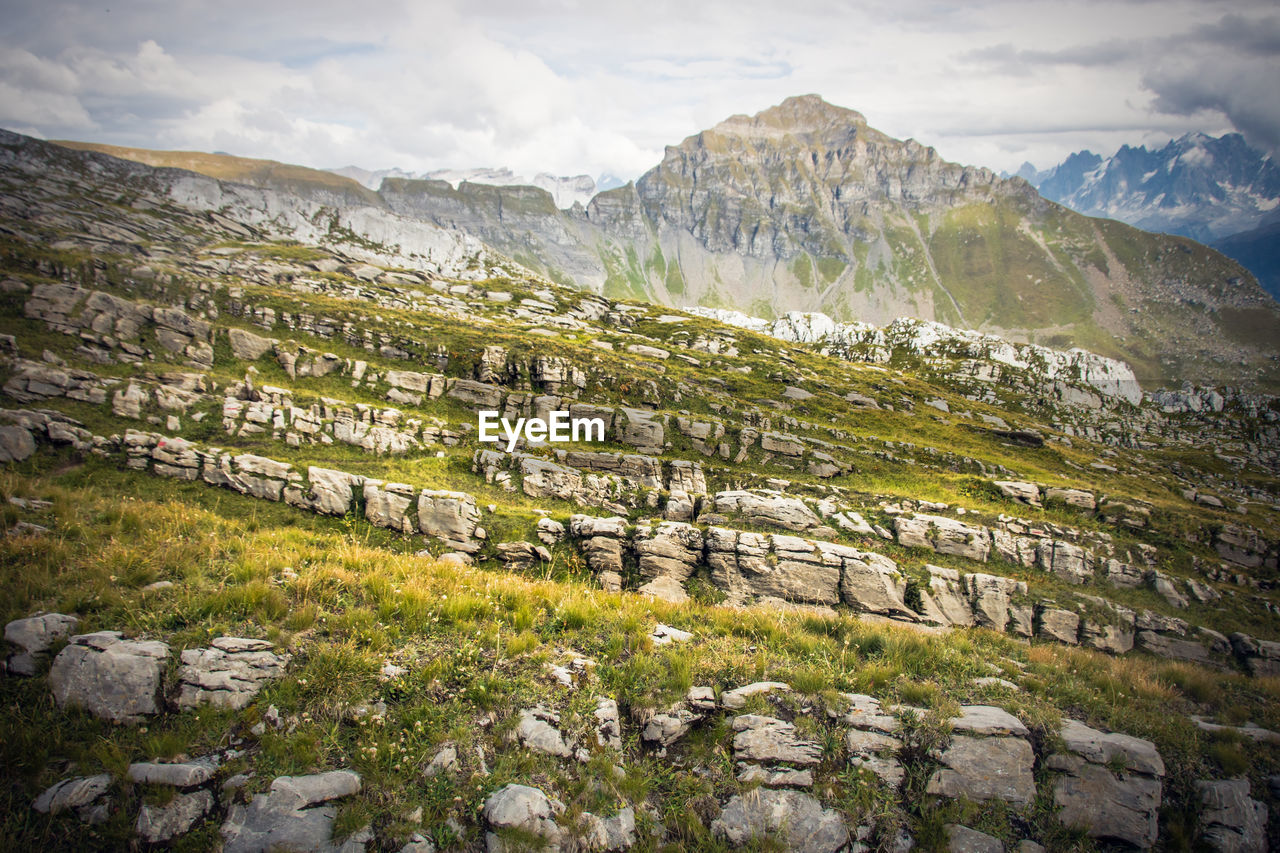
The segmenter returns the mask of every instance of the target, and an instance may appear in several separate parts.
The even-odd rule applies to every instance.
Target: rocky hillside
[[[903,315],[1061,348],[1077,346],[1128,362],[1147,388],[1193,382],[1280,390],[1275,330],[1280,322],[1280,308],[1237,263],[1190,240],[1140,231],[1112,220],[1092,220],[1046,200],[1020,179],[1002,179],[987,170],[953,164],[914,140],[898,141],[869,127],[862,115],[805,95],[751,117],[737,116],[667,149],[663,161],[633,184],[596,194],[586,208],[558,209],[553,195],[537,188],[385,178],[378,201],[399,215],[462,230],[523,265],[562,284],[582,287],[612,298],[633,298],[673,306],[731,308],[771,319],[790,311],[821,311],[838,320],[885,324]],[[328,172],[315,183],[339,180]]]
[[[800,313],[767,320],[713,310],[693,314],[559,286],[453,233],[374,207],[334,210],[314,199],[59,148],[9,135],[0,144],[0,471],[4,654],[0,827],[15,849],[434,850],[843,850],[1274,849],[1280,838],[1280,401],[1234,388],[1141,392],[1125,365],[913,320],[873,328]],[[481,410],[516,420],[562,411],[603,422],[603,440],[551,444],[526,435],[511,446],[480,441]]]

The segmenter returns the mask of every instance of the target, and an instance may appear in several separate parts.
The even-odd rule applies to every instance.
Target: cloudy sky
[[[636,176],[660,160],[663,148],[736,113],[754,113],[791,95],[813,92],[864,113],[876,128],[935,146],[947,159],[1012,170],[1027,159],[1043,168],[1084,147],[1108,155],[1122,144],[1159,144],[1188,131],[1239,131],[1264,150],[1280,151],[1280,11],[1274,2],[1160,2],[875,0],[647,0],[643,3],[563,0],[369,0],[342,3],[323,0],[0,0],[0,126],[28,134],[155,148],[214,150],[322,167],[354,164],[373,169],[508,166],[519,172]]]

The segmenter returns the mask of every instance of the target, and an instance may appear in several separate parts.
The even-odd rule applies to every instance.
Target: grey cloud
[[[1187,116],[1207,111],[1221,113],[1251,142],[1274,153],[1280,153],[1280,87],[1276,86],[1275,68],[1269,61],[1253,60],[1241,62],[1224,61],[1218,64],[1164,67],[1143,76],[1142,84],[1156,96],[1152,108],[1163,113]]]

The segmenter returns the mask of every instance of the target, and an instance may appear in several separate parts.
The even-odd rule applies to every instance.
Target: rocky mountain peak
[[[817,94],[788,97],[779,104],[761,111],[754,116],[734,115],[716,125],[711,131],[719,134],[761,138],[779,138],[787,136],[801,136],[834,130],[847,133],[867,126],[866,118],[860,112],[831,104]]]

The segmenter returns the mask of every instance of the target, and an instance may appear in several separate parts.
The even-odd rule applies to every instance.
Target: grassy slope
[[[587,784],[610,760],[599,752],[582,774],[501,744],[516,709],[542,700],[561,711],[565,730],[586,735],[597,693],[616,696],[626,715],[663,706],[697,683],[729,686],[761,679],[786,680],[820,706],[837,701],[831,691],[865,692],[952,714],[957,703],[998,697],[1043,735],[1064,714],[1154,739],[1170,767],[1167,797],[1205,773],[1276,772],[1275,754],[1198,733],[1182,714],[1200,711],[1280,728],[1280,684],[1133,657],[1121,659],[1050,645],[1028,646],[980,629],[935,637],[843,616],[834,619],[762,610],[745,612],[692,603],[678,606],[596,590],[574,556],[560,549],[550,569],[526,576],[449,566],[407,554],[404,545],[358,521],[318,519],[200,485],[140,479],[93,460],[66,465],[44,457],[0,479],[0,494],[50,498],[55,505],[38,519],[58,531],[53,537],[0,539],[0,582],[10,593],[2,611],[7,618],[41,607],[84,614],[83,630],[114,628],[168,639],[174,648],[195,647],[220,634],[265,636],[296,654],[290,673],[245,711],[169,714],[142,728],[116,728],[86,716],[56,711],[40,680],[5,679],[0,686],[8,713],[0,724],[0,749],[11,780],[0,794],[0,825],[15,848],[124,844],[131,829],[128,808],[87,837],[73,820],[43,818],[25,807],[33,795],[59,777],[57,760],[75,760],[78,773],[121,772],[130,761],[206,753],[234,734],[252,747],[256,791],[276,775],[343,766],[359,770],[366,784],[358,799],[343,804],[339,825],[349,831],[371,820],[381,838],[403,838],[417,826],[404,817],[421,805],[424,825],[447,842],[446,818],[470,819],[488,792],[511,780],[548,786],[569,805],[569,817],[647,798],[675,828],[674,844],[706,846],[706,831],[684,808],[702,793],[722,798],[739,788],[719,751],[726,734],[718,725],[692,736],[675,754],[713,768],[705,777],[679,772],[677,763],[631,753],[624,778],[602,786]],[[827,796],[854,817],[888,805],[854,775],[842,774],[843,747],[818,714],[799,723],[823,743]],[[999,812],[921,801],[900,815],[926,843],[942,824],[959,818],[1003,835],[1010,831]],[[553,686],[543,667],[573,654],[590,656],[598,665],[576,692]],[[458,744],[465,772],[427,780],[420,770],[445,740]],[[680,648],[655,648],[647,636],[655,620],[692,630],[699,641]],[[344,722],[344,708],[377,698],[389,704],[385,721],[363,725]],[[1026,690],[1012,696],[971,685],[991,664]],[[296,725],[256,737],[248,731],[269,703]],[[377,673],[387,659],[408,668],[409,674],[389,683]],[[184,849],[201,849],[215,838],[214,827],[183,840]],[[1031,813],[1037,835],[1055,837],[1045,809]],[[926,714],[919,738],[943,737],[937,720]],[[484,748],[491,775],[475,773],[474,747]],[[164,578],[177,586],[157,593],[142,593],[141,586]],[[642,832],[639,850],[657,846]],[[636,729],[624,725],[632,749]]]

